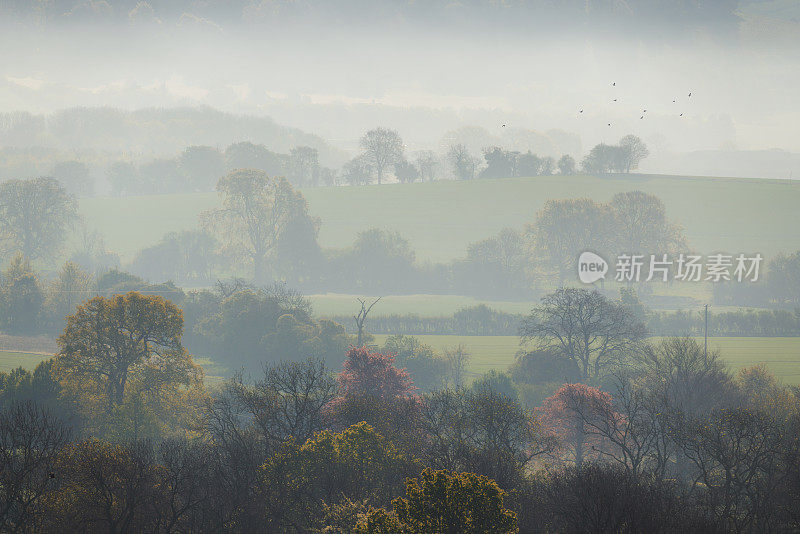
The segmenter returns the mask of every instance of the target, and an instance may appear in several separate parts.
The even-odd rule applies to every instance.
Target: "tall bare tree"
[[[403,142],[399,134],[393,130],[381,128],[377,128],[367,132],[361,139],[360,144],[365,153],[364,154],[375,170],[378,182],[380,185],[386,170],[391,168],[403,158]]]
[[[521,333],[523,341],[533,341],[542,349],[553,349],[561,351],[564,356],[574,361],[580,371],[582,380],[602,378],[617,368],[645,337],[647,332],[645,325],[636,319],[630,311],[620,304],[611,301],[597,291],[574,288],[561,288],[542,298],[542,303],[522,322]]]
[[[357,347],[362,347],[364,328],[368,314],[377,302],[380,301],[381,297],[377,297],[371,304],[367,305],[365,299],[357,299],[361,306],[358,314],[353,317],[356,323],[358,333],[357,342]]]
[[[313,437],[314,433],[324,429],[325,408],[336,396],[338,385],[333,376],[322,360],[311,358],[301,362],[281,362],[264,369],[264,376],[251,386],[243,383],[240,375],[235,377],[231,384],[235,392],[236,399],[248,414],[252,414],[252,423],[261,438],[265,439],[269,446],[277,446],[289,440],[301,444]]]
[[[458,345],[444,350],[444,356],[447,364],[449,379],[454,388],[459,388],[463,386],[465,379],[470,356],[469,352],[464,344],[459,343]]]
[[[649,155],[649,151],[645,143],[639,137],[632,135],[627,135],[619,141],[619,146],[622,150],[622,155],[624,167],[624,171],[629,173],[632,169],[636,169],[641,161]]]

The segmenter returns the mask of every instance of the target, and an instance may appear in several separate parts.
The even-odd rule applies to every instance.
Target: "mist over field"
[[[546,9],[534,3],[491,7],[478,4],[415,6],[383,2],[369,8],[352,4],[346,8],[300,3],[229,6],[212,11],[188,3],[171,8],[97,2],[72,11],[55,4],[46,20],[37,22],[38,14],[6,8],[0,46],[5,51],[0,91],[3,112],[21,110],[45,114],[76,106],[134,109],[207,106],[226,112],[267,117],[317,135],[338,148],[354,154],[362,132],[376,124],[388,124],[399,131],[411,150],[440,148],[445,133],[464,126],[480,127],[502,142],[524,144],[525,129],[543,135],[554,129],[571,140],[551,149],[578,152],[633,132],[650,145],[654,160],[642,166],[647,172],[776,177],[787,178],[797,171],[797,156],[778,154],[776,164],[752,151],[800,152],[795,86],[798,82],[797,12],[765,9],[760,3],[709,3],[698,11],[663,17],[670,7],[630,7],[631,13],[598,4],[587,11],[575,5]],[[209,135],[196,142],[213,145],[238,140],[235,136]],[[734,152],[737,166],[726,164]],[[121,149],[142,150],[133,143]],[[646,120],[638,119],[647,108]]]
[[[434,534],[800,532],[800,4],[797,0],[0,0],[0,532]]]

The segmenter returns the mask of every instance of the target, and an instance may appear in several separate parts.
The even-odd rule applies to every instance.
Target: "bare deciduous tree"
[[[57,455],[68,442],[70,435],[68,428],[59,420],[33,403],[16,404],[0,411],[0,529],[4,532],[26,532],[41,520],[36,509],[44,496],[55,488],[62,473],[54,473]]]
[[[382,298],[378,297],[367,307],[365,299],[358,298],[361,307],[357,315],[353,316],[356,323],[358,333],[357,340],[357,348],[362,346],[364,327],[367,317],[369,313],[375,304]]]
[[[378,184],[381,184],[385,171],[392,168],[395,164],[402,160],[403,154],[403,141],[397,132],[393,130],[382,128],[377,128],[367,132],[360,140],[360,144],[365,153],[366,158],[375,170],[378,182]]]
[[[324,428],[323,419],[323,410],[337,394],[337,383],[323,361],[312,358],[300,363],[283,362],[266,369],[263,377],[252,387],[245,387],[239,380],[238,385],[239,400],[249,413],[253,413],[253,422],[260,433],[269,443],[276,446],[290,438],[300,445]]]
[[[629,172],[633,169],[637,168],[639,163],[649,155],[649,150],[643,141],[638,137],[634,135],[627,135],[620,140],[619,145],[622,150],[623,163],[625,172]]]
[[[455,387],[459,389],[463,385],[470,356],[464,344],[459,344],[454,347],[450,348],[444,350],[444,355],[447,362],[450,383]]]
[[[561,351],[563,355],[576,363],[583,380],[598,379],[615,370],[645,337],[647,332],[645,325],[635,318],[632,313],[619,303],[613,302],[597,291],[574,288],[561,288],[542,298],[542,303],[522,322],[521,333],[523,341],[534,341],[540,349],[552,348]]]

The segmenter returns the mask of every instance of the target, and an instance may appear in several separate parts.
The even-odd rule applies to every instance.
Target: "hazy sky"
[[[6,32],[0,38],[0,105],[3,111],[24,110],[43,112],[74,106],[112,106],[130,109],[152,106],[207,105],[228,111],[270,115],[283,123],[317,133],[343,148],[353,149],[361,132],[377,124],[399,129],[410,148],[433,148],[444,132],[461,125],[479,125],[496,132],[502,125],[543,131],[554,128],[580,134],[584,149],[600,141],[614,142],[627,132],[642,136],[656,150],[683,151],[720,148],[800,150],[800,48],[792,46],[779,47],[716,43],[701,38],[647,43],[613,34],[601,36],[540,36],[448,33],[305,27],[259,33],[238,34],[217,29],[159,31],[155,34],[93,28],[56,30],[48,33]]]

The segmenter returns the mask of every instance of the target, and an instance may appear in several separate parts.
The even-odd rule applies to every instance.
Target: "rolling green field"
[[[711,337],[709,341],[709,350],[719,349],[723,358],[733,370],[762,363],[779,378],[787,384],[800,385],[800,337],[790,338],[761,338]],[[516,352],[520,349],[519,338],[515,336],[433,336],[415,336],[439,351],[463,342],[471,356],[469,371],[473,377],[494,369],[502,370],[514,362]],[[383,335],[376,335],[375,343],[382,345],[387,336]]]
[[[27,370],[31,371],[43,360],[51,356],[47,354],[27,352],[8,351],[0,350],[0,371],[7,372],[18,367],[22,367]]]
[[[657,195],[665,202],[669,217],[683,225],[691,246],[700,252],[760,252],[765,255],[800,249],[800,209],[800,183],[783,180],[683,177],[652,175],[604,176],[548,176],[496,180],[452,181],[374,186],[313,188],[303,191],[313,214],[321,218],[320,243],[328,248],[349,246],[358,232],[370,227],[380,227],[398,231],[410,241],[420,261],[446,261],[463,256],[469,243],[488,237],[506,227],[523,228],[548,199],[584,197],[607,202],[615,193],[637,189]],[[154,244],[167,232],[195,228],[200,213],[219,204],[217,193],[192,194],[113,198],[90,198],[81,200],[80,210],[89,225],[104,233],[107,246],[128,260],[141,248]]]

